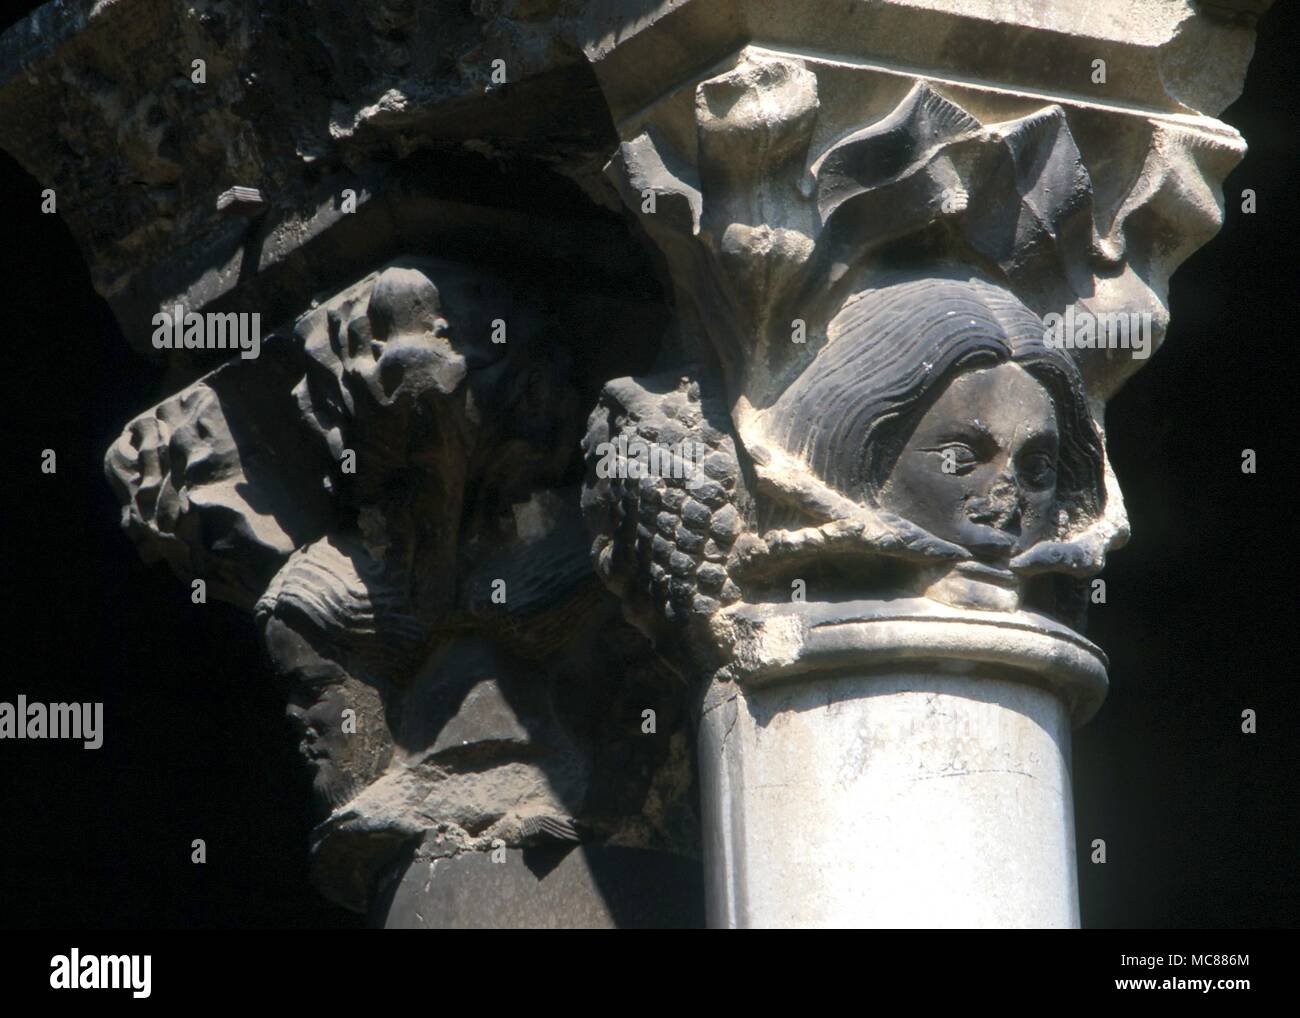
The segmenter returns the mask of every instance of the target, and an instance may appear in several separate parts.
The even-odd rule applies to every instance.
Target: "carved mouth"
[[[1022,515],[1019,499],[1010,491],[996,491],[988,496],[968,499],[964,507],[966,516],[970,523],[979,529],[979,539],[969,543],[970,550],[980,558],[1008,561],[1021,537],[1021,525]]]
[[[971,522],[981,530],[979,539],[968,542],[968,549],[978,557],[985,560],[1008,561],[1013,553],[1020,537],[1018,524],[1013,530],[1002,529],[980,521],[972,517]]]

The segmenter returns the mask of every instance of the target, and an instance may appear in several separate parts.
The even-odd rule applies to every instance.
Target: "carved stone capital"
[[[129,420],[104,463],[129,538],[188,583],[195,604],[224,599],[250,614],[313,776],[315,878],[329,898],[387,925],[627,925],[698,921],[701,869],[715,925],[1077,925],[1069,758],[1071,728],[1092,718],[1107,693],[1106,656],[1082,634],[1093,581],[1130,529],[1105,444],[1105,404],[1164,341],[1170,274],[1221,225],[1223,180],[1245,151],[1241,136],[1216,118],[1239,92],[1263,0],[1031,3],[943,0],[365,0],[350,5],[71,0],[47,5],[0,37],[0,143],[49,188],[129,342],[170,371],[155,405]],[[158,312],[222,322],[221,344],[156,342]],[[255,346],[232,356],[224,327],[242,316],[255,322]]]
[[[594,892],[595,875],[630,865],[622,857],[669,852],[693,852],[694,834],[681,804],[690,767],[669,674],[648,655],[591,573],[572,475],[582,416],[577,394],[608,374],[596,359],[580,365],[539,308],[553,291],[508,281],[487,267],[405,256],[314,302],[289,328],[266,337],[257,360],[233,359],[129,423],[106,457],[107,474],[122,503],[123,524],[147,560],[163,560],[195,588],[253,612],[309,765],[321,820],[312,843],[317,882],[333,900],[393,924],[420,912],[418,886],[388,898],[387,874],[438,859],[447,873],[474,872],[470,856],[590,844],[597,856],[569,866],[560,880],[572,902],[539,899],[536,910],[564,908],[603,923],[613,921]],[[631,773],[601,765],[606,748],[622,746],[644,704],[654,704],[666,737],[619,747]],[[486,924],[496,904],[484,898],[481,907],[433,917],[435,923]],[[534,894],[526,866],[504,870],[520,894]],[[575,322],[567,341],[582,342],[583,325]],[[649,907],[630,891],[622,907]]]
[[[724,434],[734,482],[709,510],[727,505],[728,548],[694,541],[690,516],[671,524],[679,499],[651,483],[591,488],[589,508],[619,501],[618,520],[638,517],[640,529],[604,527],[596,540],[604,574],[620,589],[656,590],[669,620],[782,596],[790,571],[855,557],[866,570],[838,588],[853,596],[899,588],[981,608],[1037,606],[1077,626],[1083,618],[1079,587],[1129,535],[1122,499],[1104,452],[1104,401],[1158,349],[1166,328],[1168,277],[1221,223],[1220,182],[1245,150],[1238,132],[1213,118],[1239,87],[1250,31],[1170,5],[1140,16],[1115,5],[1116,26],[1058,11],[997,16],[962,3],[810,4],[799,9],[736,0],[722,5],[661,4],[590,50],[622,141],[608,173],[661,251],[677,304],[683,361],[709,423],[668,429],[673,439]],[[1052,456],[1059,483],[1038,541],[1017,541],[1011,558],[973,554],[997,571],[952,566],[972,558],[972,549],[886,486],[918,412],[966,369],[1005,363],[1023,367],[1049,391],[1060,433]],[[674,406],[661,381],[624,380],[608,387],[590,437],[598,442],[609,427],[653,445],[661,428],[642,423]],[[966,491],[983,517],[1014,515],[1022,494]],[[1193,39],[1216,46],[1216,61],[1192,64],[1184,58]],[[968,35],[986,44],[965,61],[948,41]],[[1034,52],[1054,54],[1051,66],[1026,60]],[[740,25],[724,30],[719,5]],[[685,507],[703,524],[696,498]]]
[[[1069,777],[1070,726],[1090,719],[1106,694],[1106,658],[1081,635],[1091,580],[1130,532],[1104,443],[1104,404],[1161,344],[1168,320],[1168,277],[1222,222],[1221,182],[1245,151],[1237,132],[1214,117],[1237,93],[1250,47],[1249,19],[1178,3],[1009,9],[951,0],[856,3],[683,2],[650,5],[589,49],[621,139],[607,172],[661,254],[678,310],[680,370],[610,382],[588,426],[586,508],[598,572],[676,670],[700,684],[699,743],[711,923],[718,925],[1078,925]]]

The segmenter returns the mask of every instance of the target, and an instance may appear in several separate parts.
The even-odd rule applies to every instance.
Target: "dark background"
[[[1090,636],[1110,654],[1112,691],[1098,718],[1077,734],[1074,762],[1083,921],[1089,927],[1293,927],[1299,919],[1296,726],[1297,438],[1297,161],[1296,13],[1285,3],[1265,17],[1243,97],[1222,116],[1246,136],[1251,150],[1224,186],[1228,209],[1222,233],[1178,270],[1171,291],[1173,322],[1165,346],[1111,404],[1107,422],[1111,453],[1126,494],[1134,537],[1105,572],[1108,602],[1092,609]],[[8,471],[4,491],[4,664],[0,700],[104,701],[107,735],[98,752],[67,742],[0,742],[0,924],[6,927],[211,927],[356,926],[361,918],[325,903],[308,884],[309,787],[249,618],[222,604],[191,605],[188,589],[161,567],[145,567],[117,526],[117,506],[102,475],[102,454],[130,418],[160,398],[158,370],[129,351],[60,218],[39,214],[40,185],[0,152],[0,200],[4,229],[0,299],[8,348],[1,406]],[[1093,838],[1106,839],[1108,863],[1088,862]],[[38,469],[44,448],[58,450],[57,475]],[[207,865],[189,862],[194,837],[207,841]],[[1258,712],[1258,734],[1239,731],[1244,708]],[[1258,192],[1258,213],[1241,213],[1243,188]],[[1245,447],[1258,453],[1258,474],[1240,472]]]

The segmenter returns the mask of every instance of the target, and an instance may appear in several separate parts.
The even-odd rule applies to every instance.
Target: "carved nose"
[[[1010,477],[1003,475],[996,479],[985,498],[974,500],[971,504],[970,518],[974,522],[991,526],[1004,531],[1018,533],[1021,519],[1021,498],[1019,486]]]
[[[409,378],[413,383],[422,376],[426,376],[433,371],[435,357],[434,353],[415,344],[390,343],[379,361],[379,381],[385,396],[391,398]]]
[[[400,392],[410,398],[450,394],[463,380],[467,371],[464,359],[446,347],[445,341],[423,337],[404,337],[387,341],[377,364],[377,380],[385,398],[390,399]]]

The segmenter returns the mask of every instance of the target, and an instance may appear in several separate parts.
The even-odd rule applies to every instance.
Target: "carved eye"
[[[1054,457],[1043,451],[1030,452],[1023,458],[1020,465],[1020,473],[1022,481],[1032,487],[1045,488],[1055,483],[1056,473],[1056,467]]]
[[[960,476],[968,473],[980,463],[980,457],[972,447],[962,442],[951,441],[944,444],[932,450],[939,458],[939,468],[942,473]]]

